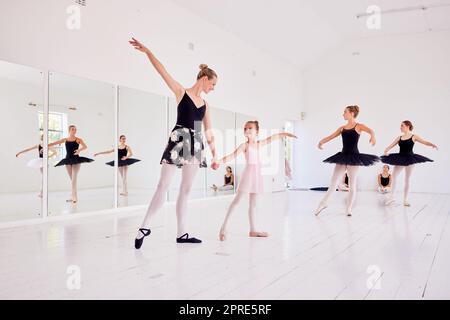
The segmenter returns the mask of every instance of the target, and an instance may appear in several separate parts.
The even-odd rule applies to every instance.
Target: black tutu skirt
[[[202,131],[197,131],[177,125],[172,131],[168,142],[161,158],[160,164],[166,163],[175,165],[180,168],[184,165],[189,164],[198,164],[200,168],[206,168],[207,166],[204,147]]]
[[[407,166],[419,163],[429,162],[433,162],[433,160],[418,154],[407,154],[393,153],[386,156],[381,156],[381,161],[386,164],[392,165],[403,166]]]
[[[55,167],[59,166],[68,165],[74,165],[82,163],[86,163],[93,162],[94,160],[89,158],[77,156],[73,156],[75,157],[65,158],[63,159],[55,165]]]
[[[131,158],[129,158],[125,160],[120,160],[118,161],[118,165],[119,167],[128,166],[140,161],[142,160]],[[106,165],[113,166],[115,165],[115,161],[109,161],[111,162],[107,162]]]
[[[374,155],[359,153],[344,153],[340,152],[322,161],[326,163],[331,163],[344,165],[359,166],[370,166],[381,160],[378,156]]]

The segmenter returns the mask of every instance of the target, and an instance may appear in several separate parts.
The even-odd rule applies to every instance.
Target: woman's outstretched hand
[[[134,38],[131,39],[133,40],[129,40],[129,42],[135,49],[140,51],[144,53],[147,53],[149,50],[144,45]]]

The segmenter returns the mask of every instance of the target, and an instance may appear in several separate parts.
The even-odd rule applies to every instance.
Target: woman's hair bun
[[[204,64],[201,64],[199,67],[201,70],[209,68],[208,67],[208,65]]]

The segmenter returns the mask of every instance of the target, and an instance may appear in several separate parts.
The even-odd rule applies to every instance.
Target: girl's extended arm
[[[259,141],[259,145],[262,146],[264,146],[273,142],[273,141],[278,140],[282,138],[287,137],[298,138],[295,135],[287,132],[281,132],[268,137],[268,138]]]
[[[423,144],[427,146],[429,146],[435,149],[438,149],[438,147],[434,144],[421,138],[420,136],[414,135],[415,141],[416,141]]]
[[[49,144],[48,145],[49,148],[56,145],[59,145],[65,142],[66,140],[66,138],[62,138],[62,139],[56,141]]]
[[[39,145],[35,145],[35,146],[25,149],[17,153],[16,156],[17,157],[22,154],[30,151],[34,149],[40,148],[39,147]]]
[[[102,151],[104,152],[95,153],[94,156],[95,157],[99,155],[108,154],[114,153],[115,150],[113,149],[109,149],[111,150]]]
[[[242,153],[245,149],[245,143],[243,143],[232,153],[216,161],[217,164],[224,164],[234,159]]]
[[[324,138],[319,142],[318,147],[319,149],[323,149],[323,145],[334,139],[340,135],[343,127],[339,127],[335,132],[328,136]]]

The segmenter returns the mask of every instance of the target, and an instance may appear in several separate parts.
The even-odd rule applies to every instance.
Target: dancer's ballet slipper
[[[347,211],[347,216],[350,216],[348,217],[352,216],[352,211],[348,210]]]
[[[124,192],[120,193],[120,195],[124,196],[128,196],[128,192]]]
[[[249,237],[267,237],[270,235],[266,232],[260,232],[252,231],[250,232],[249,233]]]
[[[221,230],[219,234],[219,240],[221,241],[225,241],[226,239],[226,234],[225,232]]]
[[[405,207],[409,207],[412,205],[407,201],[405,199],[404,204]]]
[[[328,205],[324,203],[320,203],[317,209],[316,208],[315,214],[316,216],[320,214],[322,211],[328,207]]]

